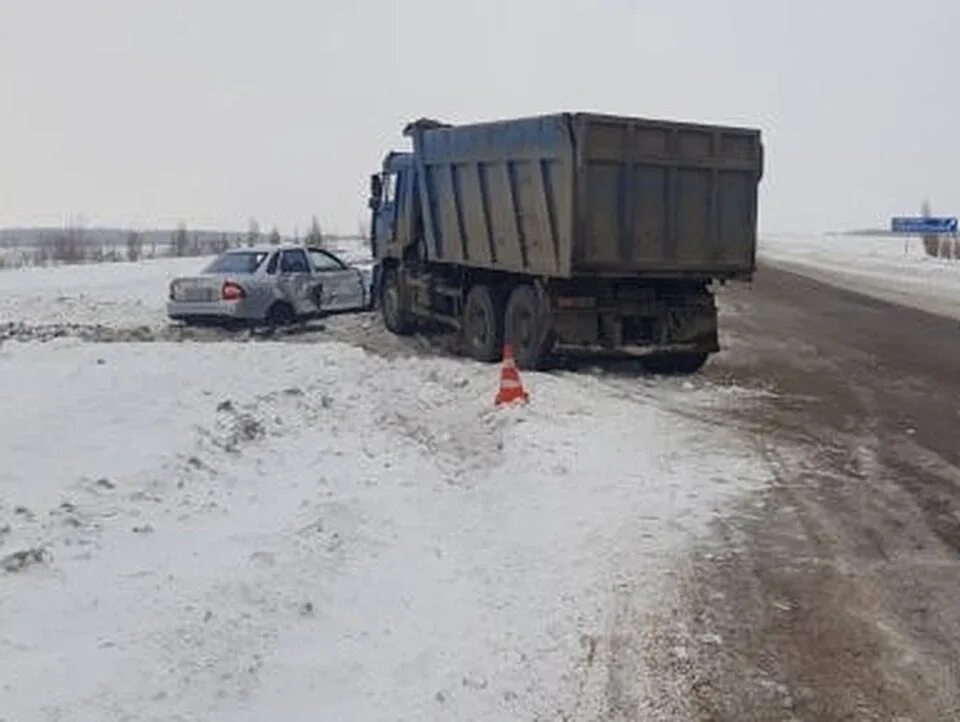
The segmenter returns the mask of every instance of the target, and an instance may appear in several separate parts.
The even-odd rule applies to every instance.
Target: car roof
[[[240,247],[228,249],[225,253],[268,253],[276,250],[305,249],[308,247],[302,244],[282,243],[277,245],[269,244],[258,244],[247,247]]]

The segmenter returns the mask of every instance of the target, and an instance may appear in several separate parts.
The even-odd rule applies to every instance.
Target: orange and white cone
[[[521,402],[526,403],[530,399],[522,384],[515,362],[511,345],[507,344],[504,348],[500,382],[500,387],[495,400],[495,406],[501,406]]]

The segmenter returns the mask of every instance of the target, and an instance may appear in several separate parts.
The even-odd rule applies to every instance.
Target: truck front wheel
[[[490,362],[499,360],[502,350],[502,339],[503,333],[501,316],[496,299],[490,287],[485,285],[476,285],[468,292],[463,311],[463,336],[466,349],[471,357],[479,361]]]
[[[380,287],[380,301],[382,315],[386,328],[397,335],[408,335],[412,330],[412,323],[407,310],[403,291],[397,269],[393,268],[388,268],[383,271],[382,281]]]
[[[542,364],[545,347],[544,317],[536,292],[532,286],[524,284],[516,287],[511,294],[505,313],[505,334],[506,342],[511,344],[518,367],[525,369],[536,369]]]

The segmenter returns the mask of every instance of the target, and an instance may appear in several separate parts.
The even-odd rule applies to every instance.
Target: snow
[[[819,280],[885,300],[960,319],[960,261],[930,257],[925,254],[921,240],[917,238],[907,239],[889,236],[810,236],[764,236],[759,243],[759,256],[762,262],[814,277]]]
[[[21,268],[0,271],[0,322],[21,322],[29,324],[100,324],[106,326],[151,326],[166,323],[165,308],[169,283],[174,277],[198,273],[211,259],[194,257],[149,260],[132,263],[113,263]]]
[[[517,408],[494,409],[498,368],[457,359],[412,356],[386,344],[375,354],[318,335],[316,343],[86,342],[78,338],[0,344],[0,589],[0,720],[409,720],[602,719],[611,683],[641,711],[656,704],[645,690],[644,649],[648,615],[669,590],[679,560],[733,500],[768,481],[768,470],[752,442],[710,420],[751,400],[754,392],[697,378],[682,380],[589,373],[523,374],[533,401]],[[163,325],[168,279],[201,268],[206,258],[0,271],[0,322],[31,325],[88,324],[124,329]],[[337,250],[352,262],[369,265],[367,249],[357,243]]]
[[[362,267],[370,267],[373,263],[372,252],[369,240],[358,238],[340,238],[336,239],[331,239],[327,244],[327,249],[339,257],[344,262]]]
[[[0,575],[0,718],[12,720],[411,720],[596,719],[602,717],[611,674],[628,681],[641,712],[646,704],[642,650],[646,615],[668,589],[679,556],[732,500],[769,480],[767,469],[752,444],[702,417],[749,401],[750,392],[701,380],[663,380],[584,374],[524,374],[533,401],[527,406],[494,410],[497,367],[444,358],[385,358],[345,344],[88,343],[67,339],[45,343],[6,343],[0,346],[0,425],[4,462],[0,470],[0,531],[0,558],[19,550],[44,549],[43,561]],[[171,268],[147,265],[118,274],[103,268],[102,287],[66,272],[62,288],[90,287],[94,299],[116,298],[136,310],[131,271],[156,284]]]

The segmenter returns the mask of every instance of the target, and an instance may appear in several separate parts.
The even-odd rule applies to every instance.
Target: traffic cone
[[[528,393],[524,390],[513,355],[512,347],[507,343],[504,348],[500,382],[500,387],[495,400],[495,406],[501,406],[518,402],[526,403],[529,399]]]

